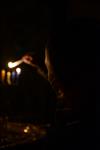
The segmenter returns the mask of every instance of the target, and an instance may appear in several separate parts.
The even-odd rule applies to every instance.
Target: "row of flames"
[[[19,65],[24,62],[22,60],[18,60],[15,62],[8,62],[8,67],[10,71],[3,69],[1,71],[1,80],[3,84],[9,84],[7,85],[17,84],[19,76],[20,76],[21,72],[21,68],[17,67]]]
[[[8,71],[9,70],[2,69],[1,72],[1,82],[4,84],[12,85],[13,84],[17,84],[19,76],[20,76],[21,72],[21,68],[16,68],[16,69]]]

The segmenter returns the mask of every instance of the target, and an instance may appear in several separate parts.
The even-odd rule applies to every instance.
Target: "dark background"
[[[95,105],[95,99],[94,95],[95,91],[95,54],[96,50],[99,50],[99,42],[100,20],[100,4],[89,0],[71,0],[66,2],[60,1],[56,3],[48,2],[43,2],[39,3],[34,1],[31,3],[19,3],[13,5],[9,3],[1,4],[0,9],[0,57],[1,69],[7,61],[11,59],[16,59],[21,57],[25,53],[29,51],[35,51],[42,54],[38,56],[42,63],[44,57],[40,57],[44,54],[43,50],[46,44],[48,46],[53,57],[53,63],[58,77],[63,84],[65,88],[65,90],[68,95],[67,100],[72,101],[73,108],[77,111],[77,107],[81,102],[81,116],[83,125],[88,126],[87,130],[90,135],[94,134],[89,127],[94,124],[93,118],[95,117],[94,113]],[[97,61],[99,65],[99,52],[97,55]],[[86,133],[85,128],[82,132]]]
[[[62,47],[63,43],[68,43],[67,40],[67,32],[69,29],[69,25],[68,27],[69,20],[74,18],[73,22],[77,22],[75,19],[76,17],[80,25],[80,18],[86,18],[84,17],[90,18],[97,17],[98,20],[100,15],[99,6],[99,4],[94,3],[91,1],[79,1],[77,0],[73,1],[71,0],[66,2],[49,3],[51,2],[43,2],[39,3],[38,1],[34,1],[30,3],[25,2],[17,4],[19,3],[12,4],[8,3],[4,4],[1,4],[0,9],[0,20],[1,24],[0,27],[1,41],[0,39],[1,45],[1,52],[3,47],[4,48],[8,50],[3,51],[4,54],[9,55],[14,55],[14,53],[18,54],[22,52],[20,50],[20,52],[14,49],[19,49],[19,47],[31,49],[31,48],[36,49],[40,49],[40,47],[43,47],[44,43],[46,43],[48,39],[53,37],[57,41],[59,37],[60,44]]]
[[[96,19],[99,25],[99,15],[100,13],[99,8],[99,4],[95,3],[92,1],[81,1],[77,0],[73,1],[72,0],[64,2],[63,1],[55,3],[42,1],[41,3],[34,1],[30,3],[26,2],[22,3],[9,4],[11,3],[1,4],[0,9],[0,33],[1,37],[0,39],[1,65],[3,66],[9,61],[7,60],[15,59],[15,60],[21,57],[25,53],[29,51],[36,51],[39,57],[39,63],[41,64],[44,60],[44,47],[47,45],[49,48],[53,57],[53,63],[55,67],[56,71],[60,78],[67,78],[66,77],[66,71],[72,67],[71,64],[75,61],[82,58],[83,54],[88,58],[88,56],[90,60],[90,56],[94,55],[94,51],[93,53],[92,50],[95,45],[94,41],[95,39],[96,23]],[[70,64],[67,69],[66,65]],[[78,55],[82,55],[79,58]],[[90,51],[90,47],[92,48]],[[70,78],[70,73],[69,76]],[[87,56],[86,55],[87,52]],[[65,77],[64,76],[65,73]]]

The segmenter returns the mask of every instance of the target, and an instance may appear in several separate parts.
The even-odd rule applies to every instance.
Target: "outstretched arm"
[[[42,69],[37,65],[32,62],[34,62],[34,58],[33,58],[29,55],[26,54],[26,55],[22,57],[23,62],[27,64],[32,66],[33,67],[37,69],[37,72],[47,80],[48,80],[55,92],[58,98],[63,98],[64,96],[64,91],[62,87],[60,82],[59,81],[58,79],[57,81],[57,77],[56,77],[54,69],[50,59],[50,57],[47,47],[45,50],[45,60],[44,60],[46,67],[48,71],[48,76],[46,76],[46,75]]]
[[[37,65],[33,63],[34,59],[35,58],[33,58],[29,55],[25,54],[27,55],[25,55],[22,57],[22,61],[27,64],[30,65],[36,69],[37,69],[37,72],[43,77],[47,80],[48,80],[46,75],[42,69]]]

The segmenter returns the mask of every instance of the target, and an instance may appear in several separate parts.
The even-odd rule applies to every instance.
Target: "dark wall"
[[[73,1],[71,0],[66,3],[62,1],[55,4],[53,3],[43,3],[39,4],[38,2],[34,2],[34,4],[27,3],[21,4],[15,4],[13,8],[9,3],[8,7],[7,5],[2,5],[2,7],[0,11],[1,13],[0,18],[1,16],[1,25],[0,27],[1,37],[0,41],[1,45],[1,50],[2,62],[4,62],[10,58],[23,55],[26,52],[32,50],[32,51],[36,51],[39,56],[40,63],[43,61],[44,49],[46,43],[47,43],[53,58],[53,63],[55,67],[57,73],[58,75],[58,73],[62,75],[62,72],[64,72],[62,78],[66,76],[71,77],[71,75],[68,75],[65,71],[65,67],[68,73],[72,71],[70,69],[72,66],[67,67],[68,63],[72,65],[77,59],[77,61],[82,58],[82,53],[80,57],[79,57],[81,50],[86,59],[91,57],[88,56],[91,54],[91,50],[93,43],[95,23],[94,17],[93,13],[95,8],[93,3],[89,1],[77,1],[79,0]],[[23,51],[22,48],[26,48]]]

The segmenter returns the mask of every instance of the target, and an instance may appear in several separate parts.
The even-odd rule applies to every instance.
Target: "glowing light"
[[[28,133],[28,130],[26,129],[24,129],[24,133]]]
[[[3,68],[3,70],[1,70],[1,78],[3,82],[4,82],[6,74],[6,72]]]
[[[24,130],[24,133],[28,133],[30,128],[28,125]]]
[[[15,65],[11,62],[9,62],[8,65],[9,68],[13,68],[14,66]]]
[[[24,61],[21,60],[19,60],[15,62],[9,62],[8,65],[9,68],[13,68],[18,66],[19,65]]]
[[[12,73],[12,79],[14,80],[15,79],[16,73],[14,70]]]
[[[8,71],[7,74],[7,82],[10,86],[11,84],[11,72]]]
[[[17,75],[16,71],[12,71],[11,79],[12,83],[12,84],[16,84],[16,81]]]
[[[16,68],[16,71],[18,75],[21,74],[21,68]]]

